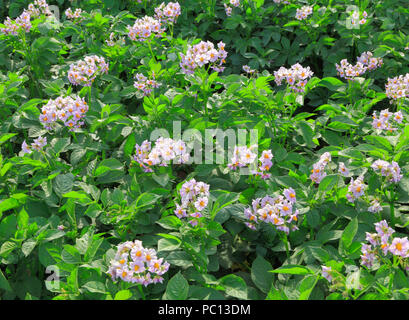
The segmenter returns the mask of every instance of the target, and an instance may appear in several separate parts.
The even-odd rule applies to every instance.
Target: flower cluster
[[[117,280],[118,278],[126,282],[141,284],[145,286],[154,283],[163,282],[163,277],[161,276],[169,270],[169,263],[163,261],[163,258],[158,259],[156,251],[153,249],[147,249],[142,246],[142,242],[138,240],[134,241],[128,241],[118,245],[115,257],[111,262],[108,272],[111,276],[113,281]]]
[[[357,62],[362,64],[363,65],[370,71],[374,70],[382,66],[383,65],[383,61],[382,58],[375,58],[371,52],[368,51],[363,53],[357,58]]]
[[[383,210],[381,205],[379,201],[379,199],[373,199],[370,204],[370,207],[368,209],[369,212],[373,213],[377,213]]]
[[[108,72],[108,63],[106,63],[104,58],[94,55],[92,56],[88,56],[83,59],[78,61],[75,63],[71,64],[68,73],[68,78],[70,82],[74,85],[91,86],[93,82],[97,76]]]
[[[231,16],[232,12],[232,7],[231,7],[225,3],[224,4],[225,11],[227,16]],[[239,7],[240,5],[240,0],[230,0],[229,3],[231,6],[235,7]]]
[[[362,176],[359,176],[355,181],[352,177],[350,183],[348,186],[348,191],[346,195],[346,197],[349,202],[353,202],[360,197],[363,196],[365,191],[367,187],[363,180],[364,180]]]
[[[271,177],[271,173],[266,173],[272,166],[272,161],[273,155],[271,151],[272,150],[263,150],[262,154],[258,160],[259,160],[259,165],[257,170],[253,170],[252,173],[253,174],[260,177],[265,180]]]
[[[246,167],[252,165],[257,157],[256,153],[252,152],[252,149],[257,148],[257,145],[254,145],[249,148],[246,146],[235,146],[231,160],[231,161],[228,165],[228,169],[235,170],[240,167]],[[266,173],[272,166],[272,161],[273,155],[271,150],[263,150],[262,154],[258,160],[259,161],[259,165],[256,170],[252,170],[252,174],[257,176],[261,176],[262,179],[266,179],[270,178],[271,174]]]
[[[29,32],[32,26],[31,21],[30,22],[31,17],[28,11],[24,11],[20,16],[15,19],[17,20],[11,20],[8,16],[7,18],[4,22],[5,27],[0,29],[1,32],[6,35],[11,35],[16,36],[20,30],[24,30],[25,32]]]
[[[232,8],[226,4],[224,4],[225,12],[228,17],[230,17],[232,14]]]
[[[307,17],[313,13],[313,8],[309,6],[303,6],[302,8],[298,8],[296,11],[296,16],[294,17],[298,20],[303,20],[307,19]]]
[[[186,55],[180,53],[181,60],[180,65],[183,73],[189,74],[193,74],[195,69],[203,66],[207,64],[211,64],[212,69],[217,72],[221,72],[225,69],[222,66],[227,56],[227,52],[225,50],[225,45],[222,41],[218,43],[218,50],[216,50],[214,44],[208,41],[203,41],[193,46],[193,47],[189,45]]]
[[[345,165],[343,162],[339,162],[338,171],[342,176],[347,177],[350,175],[350,171],[349,170]]]
[[[192,226],[196,226],[199,222],[198,219],[202,217],[202,211],[207,207],[209,194],[209,185],[205,183],[201,182],[197,182],[195,179],[191,179],[183,184],[180,190],[181,204],[176,204],[176,208],[174,212],[176,216],[180,219],[185,218],[189,218],[189,222]]]
[[[39,119],[44,124],[47,129],[52,129],[52,128],[58,120],[63,121],[65,126],[66,126],[71,130],[78,128],[84,124],[83,118],[88,110],[88,106],[84,99],[77,96],[72,97],[68,96],[69,97],[59,97],[54,100],[50,99],[47,104],[42,107],[41,112]]]
[[[391,123],[392,120],[398,124],[402,124],[403,120],[403,115],[401,111],[395,112],[396,113],[392,113],[387,109],[385,109],[380,112],[379,118],[377,115],[375,110],[372,117],[373,121],[372,122],[372,127],[377,130],[385,130],[391,132],[397,130]]]
[[[382,177],[383,176],[386,177],[388,182],[398,183],[404,175],[400,174],[401,170],[397,162],[393,161],[390,163],[386,161],[382,160],[376,160],[371,166],[371,167],[376,173],[380,173]]]
[[[249,74],[253,74],[257,72],[257,70],[253,69],[252,69],[247,65],[245,65],[242,67],[243,71],[244,71]]]
[[[158,21],[167,23],[171,23],[174,24],[181,13],[181,8],[178,2],[172,3],[174,2],[169,2],[166,6],[163,2],[159,7],[155,8],[155,17]]]
[[[375,262],[380,260],[381,253],[385,258],[389,252],[394,256],[401,258],[409,258],[409,241],[407,237],[401,238],[395,237],[392,241],[391,236],[396,231],[389,227],[387,222],[383,220],[375,224],[376,233],[366,233],[366,239],[367,243],[362,244],[361,251],[362,252],[361,259],[361,264],[369,268],[373,266]]]
[[[233,152],[233,158],[232,156],[231,161],[228,165],[228,166],[231,170],[235,170],[239,167],[244,167],[249,165],[253,163],[257,156],[257,154],[252,152],[251,150],[258,147],[256,146],[258,145],[254,145],[249,148],[246,146],[235,146],[235,148]]]
[[[290,88],[296,92],[305,92],[305,86],[307,83],[309,78],[312,77],[313,73],[310,69],[310,67],[304,68],[298,62],[289,69],[282,67],[277,71],[274,72],[275,81],[277,85],[281,85],[282,81],[285,79]]]
[[[12,20],[8,16],[4,22],[5,28],[0,28],[0,32],[6,35],[11,35],[16,36],[20,30],[24,30],[25,32],[29,32],[32,27],[31,18],[35,18],[41,16],[41,14],[50,15],[52,14],[46,1],[44,0],[35,0],[34,3],[28,4],[27,11],[25,8],[21,15],[14,20]]]
[[[139,41],[143,42],[155,34],[159,37],[165,30],[162,26],[161,22],[154,18],[147,16],[136,20],[133,26],[128,26],[128,35],[131,40],[135,41]]]
[[[368,15],[366,11],[362,12],[362,14],[361,15],[359,11],[354,11],[351,16],[350,18],[351,24],[352,25],[354,26],[361,25],[365,24],[367,21],[366,19]]]
[[[33,149],[40,151],[47,145],[47,141],[46,137],[41,137],[41,136],[36,139],[33,142],[29,147],[24,139],[22,145],[22,149],[23,155],[26,154],[31,154]]]
[[[67,19],[74,20],[75,22],[79,22],[84,18],[80,15],[82,15],[82,10],[81,8],[77,8],[74,13],[71,8],[68,8],[65,12]]]
[[[284,232],[287,234],[291,231],[299,230],[295,223],[298,221],[299,210],[294,208],[296,201],[296,192],[291,188],[284,190],[283,194],[276,197],[265,196],[264,198],[258,198],[252,201],[252,206],[244,211],[245,216],[249,221],[245,222],[250,229],[256,230],[257,226],[260,221],[271,224],[279,230]]]
[[[160,138],[156,140],[155,147],[152,148],[150,142],[146,140],[139,146],[138,144],[135,145],[136,153],[134,160],[138,162],[141,168],[146,172],[154,172],[151,168],[152,165],[167,166],[170,160],[177,164],[182,164],[187,162],[190,158],[185,142],[181,140],[176,141],[172,139],[160,137]]]
[[[41,16],[42,14],[50,16],[52,13],[46,1],[44,0],[35,0],[34,3],[29,4],[28,7],[27,11],[30,15],[31,17],[35,18]]]
[[[161,85],[155,79],[155,75],[156,74],[152,73],[152,79],[147,80],[149,79],[147,77],[140,73],[138,73],[134,76],[137,81],[134,82],[134,87],[143,92],[144,95],[146,96],[150,95],[154,88],[157,88]]]
[[[409,98],[409,73],[407,73],[407,74],[392,78],[388,78],[388,82],[385,86],[386,90],[386,94],[389,99],[393,99],[389,102],[391,103],[394,101],[406,98]]]
[[[313,164],[313,169],[311,170],[310,179],[316,183],[320,183],[323,178],[327,175],[325,171],[325,169],[327,165],[331,160],[331,154],[328,152],[324,152],[326,153],[322,154],[319,161]]]
[[[361,56],[357,58],[357,63],[354,65],[350,64],[346,59],[341,60],[340,65],[336,64],[336,68],[339,76],[348,80],[354,80],[354,78],[363,75],[367,71],[371,71],[377,69],[383,65],[383,60],[380,58],[374,58],[372,52],[364,52]]]
[[[275,2],[273,3],[280,4],[281,3],[286,4],[290,4],[290,2],[285,0],[272,0]]]

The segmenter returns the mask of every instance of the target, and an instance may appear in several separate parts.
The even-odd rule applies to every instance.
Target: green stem
[[[151,43],[151,41],[149,40],[147,41],[148,45],[151,55],[155,62],[157,62],[157,61],[154,54],[152,50]]]
[[[202,91],[204,95],[204,100],[203,98],[205,110],[205,115],[207,118],[209,117],[207,105],[208,99],[208,92],[206,87],[207,83],[207,79],[206,78],[208,74],[207,71],[205,73],[203,69],[202,84]]]
[[[145,294],[144,293],[143,288],[141,284],[140,284],[137,286],[139,291],[141,295],[143,300],[146,300]]]
[[[288,243],[288,238],[286,233],[284,232],[283,231],[284,235],[284,239],[283,239],[284,241],[286,252],[287,259],[291,258],[290,257]]]
[[[71,131],[71,133],[74,139],[75,143],[79,144],[78,143],[78,141],[76,135],[74,131]]]
[[[88,97],[89,101],[88,104],[89,102],[89,107],[91,110],[92,96],[92,84],[89,88],[88,93]]]
[[[43,150],[40,150],[40,151],[42,154],[46,162],[47,162],[47,166],[51,169],[50,163],[49,162]]]
[[[394,205],[394,201],[395,195],[393,189],[391,189],[390,192],[391,198],[389,200],[390,209],[391,219],[391,227],[394,228],[395,226],[395,222]]]

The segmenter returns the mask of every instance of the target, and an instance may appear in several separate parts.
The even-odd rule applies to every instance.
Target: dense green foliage
[[[408,237],[409,216],[409,88],[404,98],[394,101],[385,89],[388,79],[409,73],[409,9],[405,0],[365,1],[340,0],[292,1],[288,4],[267,0],[242,0],[227,17],[224,5],[230,1],[202,0],[180,0],[181,13],[175,24],[169,24],[161,37],[152,37],[147,41],[131,41],[127,27],[146,15],[153,17],[161,1],[110,0],[70,1],[59,0],[47,2],[59,8],[59,18],[42,14],[32,19],[30,32],[19,31],[17,35],[0,33],[0,299],[7,299],[295,299],[409,299],[408,257],[394,253],[390,239],[390,251],[369,267],[362,263],[363,249],[368,242],[367,233],[375,233],[374,224],[384,220],[395,230],[392,238]],[[269,178],[263,179],[256,175],[242,175],[226,166],[230,159],[226,154],[223,163],[193,163],[152,166],[153,172],[145,172],[134,158],[136,145],[149,140],[154,129],[163,129],[172,135],[179,124],[181,133],[195,128],[186,144],[192,148],[194,135],[205,138],[207,129],[256,131],[258,151],[271,150],[273,155]],[[170,266],[162,282],[145,286],[112,279],[108,271],[119,244],[140,239],[145,248],[153,248]],[[245,210],[251,206],[254,199],[280,195],[290,188],[296,193],[297,229],[286,234],[268,223],[259,223],[257,230],[247,228]],[[82,126],[71,130],[60,121],[49,130],[40,119],[48,100],[77,95],[89,106]],[[187,75],[181,68],[181,55],[201,40],[226,44],[225,70],[217,72],[204,66]],[[193,178],[211,186],[208,203],[196,227],[175,215],[182,185]],[[91,55],[102,56],[109,65],[107,72],[101,72],[90,86],[73,85],[68,76],[72,64]],[[341,77],[335,68],[344,58],[353,64],[366,51],[383,60],[382,65],[351,80]],[[302,92],[294,92],[284,83],[278,87],[276,71],[282,66],[288,68],[297,63],[310,68],[313,73]],[[26,0],[0,1],[0,22],[19,17],[31,2]],[[403,119],[394,124],[395,130],[377,130],[373,124],[373,115],[387,108],[394,116],[400,111]],[[372,167],[376,160],[395,161],[403,176],[393,182]],[[161,85],[146,96],[133,85],[137,74],[156,79]],[[327,151],[330,155],[325,176],[318,184],[309,178],[313,167]],[[361,175],[365,185],[365,195],[348,201],[350,181]],[[356,28],[349,27],[352,5],[361,12],[368,12],[367,21]],[[29,154],[22,152],[23,141],[29,144],[39,137],[46,137],[47,144]],[[295,18],[297,9],[310,5],[314,12],[302,21]],[[68,20],[64,11],[69,7],[82,9],[81,19]],[[376,199],[382,210],[374,213],[367,210]],[[342,161],[351,173],[345,176],[337,171]],[[60,280],[51,286],[48,281],[56,269]],[[244,64],[257,71],[250,74],[243,71]],[[212,142],[211,156],[221,152]],[[329,282],[322,266],[331,268]],[[107,43],[112,32],[115,38],[112,46]],[[247,135],[246,146],[252,144]]]

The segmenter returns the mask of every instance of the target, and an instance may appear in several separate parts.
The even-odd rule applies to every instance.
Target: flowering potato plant
[[[406,1],[340,1],[189,0],[181,2],[152,0],[130,1],[15,1],[0,1],[0,221],[0,299],[85,300],[185,300],[190,299],[291,300],[372,300],[409,298],[409,66],[409,14]]]

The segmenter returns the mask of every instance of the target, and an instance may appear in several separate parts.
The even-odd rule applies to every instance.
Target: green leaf
[[[29,215],[27,213],[24,208],[19,212],[19,213],[17,217],[17,223],[20,230],[23,229],[27,228],[29,219]]]
[[[76,264],[81,263],[81,256],[79,251],[74,246],[70,245],[64,245],[64,248],[61,254],[61,257],[63,261],[69,264]]]
[[[346,86],[347,85],[340,80],[336,78],[332,77],[325,77],[319,82],[317,86],[323,86],[333,91],[337,91],[340,88],[344,86]]]
[[[97,169],[96,167],[95,173],[94,175],[98,177],[99,176],[110,171],[118,170],[122,170],[123,168],[123,164],[116,159],[106,159],[104,160],[103,160],[99,163]]]
[[[301,133],[305,142],[309,148],[314,148],[313,137],[314,139],[314,133],[310,126],[305,122],[300,122],[297,124],[301,131]]]
[[[273,275],[269,272],[273,269],[272,265],[262,257],[261,256],[257,256],[257,257],[254,261],[251,268],[251,276],[252,280],[257,287],[262,291],[266,293],[270,291],[272,284],[273,279]]]
[[[32,251],[35,247],[37,243],[37,241],[33,239],[28,239],[30,240],[25,241],[22,246],[22,250],[23,254],[27,257]]]
[[[338,182],[339,176],[335,174],[331,174],[333,175],[328,175],[324,177],[321,181],[319,185],[318,191],[320,192],[327,193],[335,186],[336,186]]]
[[[346,250],[350,247],[358,229],[358,221],[356,216],[355,218],[351,220],[349,224],[346,227],[342,234],[340,242],[340,246],[341,248]]]
[[[307,211],[306,216],[305,214],[309,226],[313,228],[315,228],[319,225],[321,220],[319,211],[315,209],[313,209],[308,212]]]
[[[0,137],[0,145],[2,144],[13,137],[17,135],[17,133],[9,133],[5,134],[1,134]]]
[[[0,225],[0,238],[6,239],[9,238],[15,233],[17,225],[17,219],[16,215],[12,214],[13,215],[9,215],[2,219]]]
[[[405,147],[409,146],[409,125],[406,125],[404,129],[399,138],[398,142],[396,146],[396,150],[399,150]]]
[[[217,198],[213,205],[211,215],[212,219],[214,219],[214,218],[219,211],[225,207],[239,200],[240,196],[240,194],[222,190],[224,191],[220,191],[221,193]]]
[[[44,237],[42,241],[45,242],[50,241],[63,237],[65,234],[65,232],[61,230],[46,230],[44,233]]]
[[[278,290],[273,286],[272,286],[266,298],[266,300],[288,300],[288,299],[285,294],[283,290]]]
[[[54,190],[58,193],[62,195],[68,193],[72,188],[74,184],[74,177],[72,173],[67,173],[69,174],[61,174],[57,176],[54,180]]]
[[[131,298],[132,296],[132,292],[129,290],[122,290],[118,292],[117,292],[115,296],[114,300],[127,300]]]
[[[90,281],[86,283],[81,287],[86,289],[90,292],[95,293],[106,293],[106,289],[104,283],[97,281]]]
[[[227,295],[240,299],[248,299],[247,286],[245,282],[242,278],[238,276],[233,274],[229,274],[219,279],[219,284],[224,288]]]
[[[177,250],[180,246],[180,240],[170,239],[159,239],[158,244],[158,252],[163,251],[170,251]]]
[[[188,268],[188,267],[193,265],[192,262],[191,258],[186,252],[182,251],[173,251],[167,256],[166,261],[170,264],[176,266],[178,266],[184,268]]]
[[[70,145],[70,138],[55,138],[50,142],[51,148],[52,146],[53,151],[57,156],[62,152],[66,151],[68,146]]]
[[[137,209],[144,207],[152,205],[158,202],[158,200],[161,196],[151,193],[142,193],[137,199],[135,205]]]
[[[304,278],[302,282],[300,283],[299,290],[300,294],[299,296],[299,300],[308,300],[309,297],[317,282],[319,277],[315,276],[316,275],[312,275]]]
[[[79,290],[78,285],[78,267],[74,269],[67,278],[67,285],[69,286],[73,293],[78,293]]]
[[[4,213],[3,212],[17,207],[21,205],[20,204],[16,199],[12,198],[7,198],[9,199],[6,199],[1,202],[0,203],[0,213]]]
[[[92,241],[87,250],[85,253],[84,258],[85,261],[90,261],[93,259],[104,240],[103,238],[97,238],[97,236],[94,236]]]
[[[308,246],[305,249],[306,254],[312,256],[321,263],[326,263],[330,258],[330,256],[328,252],[324,249],[320,247]]]
[[[153,173],[152,176],[153,179],[159,184],[163,187],[165,187],[168,183],[170,179],[169,174],[167,173],[159,174]]]
[[[3,256],[7,257],[9,253],[10,253],[15,249],[17,248],[17,244],[15,242],[7,241],[5,242],[4,242],[0,248],[0,255]]]
[[[376,146],[389,152],[393,151],[393,148],[391,144],[386,138],[379,136],[365,136],[364,139],[369,142]]]
[[[74,191],[70,191],[70,192],[63,194],[63,197],[69,198],[80,199],[85,199],[90,200],[90,198],[83,192]]]
[[[0,269],[0,289],[4,289],[5,291],[12,292],[12,289],[7,279],[4,275],[2,271]]]
[[[182,276],[180,272],[179,272],[169,280],[166,289],[166,293],[165,291],[166,297],[170,300],[186,300],[188,296],[189,288],[189,286],[187,280]]]
[[[304,266],[300,265],[286,265],[272,271],[268,271],[274,273],[289,274],[302,275],[313,274],[314,272],[310,269]]]
[[[156,223],[160,225],[162,227],[169,230],[178,230],[182,225],[182,221],[181,223],[180,219],[175,216],[171,215],[172,216],[167,216],[162,218],[158,221]]]

